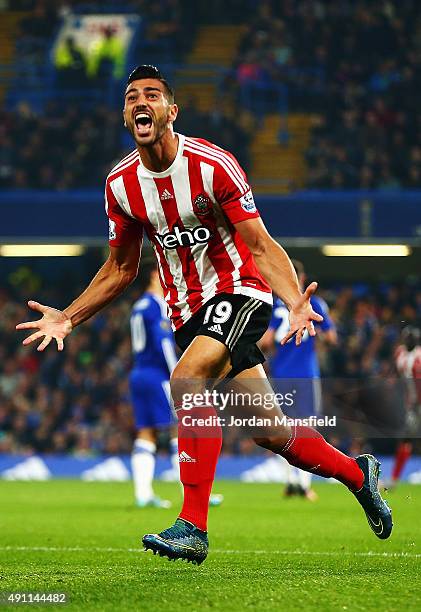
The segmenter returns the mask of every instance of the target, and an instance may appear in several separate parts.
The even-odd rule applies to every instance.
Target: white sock
[[[285,460],[285,466],[286,484],[289,485],[294,485],[298,484],[298,472],[297,468],[296,468],[290,464]]]
[[[183,496],[184,492],[183,486],[180,480],[180,468],[179,464],[178,445],[178,438],[172,438],[169,444],[170,458],[173,469],[177,476],[181,489]]]
[[[180,469],[179,469],[178,446],[178,439],[176,438],[171,438],[169,444],[169,448],[171,464],[173,469],[177,475],[178,480],[179,479]]]
[[[152,484],[154,474],[156,445],[148,440],[138,439],[134,441],[133,451],[131,457],[131,462],[134,485],[135,498],[139,502],[145,503],[152,499],[154,495]]]
[[[303,470],[297,468],[298,474],[298,481],[302,488],[306,491],[310,490],[311,486],[312,474]]]

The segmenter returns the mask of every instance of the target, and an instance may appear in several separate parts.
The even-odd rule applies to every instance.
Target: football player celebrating
[[[186,424],[183,398],[187,390],[192,397],[203,394],[210,379],[217,383],[229,376],[246,384],[250,379],[261,382],[262,389],[270,388],[262,365],[264,358],[256,344],[268,326],[272,310],[272,291],[281,298],[289,310],[290,328],[282,342],[292,339],[299,345],[305,332],[315,336],[314,322],[323,320],[312,308],[310,301],[318,286],[314,281],[301,293],[295,271],[286,252],[268,233],[260,217],[244,172],[231,154],[206,141],[175,133],[172,127],[178,112],[173,90],[155,67],[139,66],[130,74],[124,96],[124,121],[136,144],[136,149],[114,167],[107,178],[105,194],[110,230],[109,234],[110,252],[107,260],[84,292],[62,312],[30,300],[29,307],[42,313],[41,320],[18,324],[17,329],[35,329],[24,341],[24,345],[41,339],[38,350],[43,351],[54,338],[59,350],[63,350],[65,337],[78,325],[93,315],[122,292],[137,277],[143,233],[147,234],[156,254],[161,283],[178,345],[184,352],[171,376],[171,394],[178,418],[180,474],[184,489],[184,503],[175,524],[158,534],[148,534],[143,537],[144,546],[161,555],[201,563],[208,554],[207,518],[209,498],[221,447],[222,434],[213,404],[198,406],[189,411],[189,423],[213,422],[206,431],[198,431]],[[388,538],[392,530],[391,511],[378,492],[379,462],[371,455],[348,457],[327,443],[318,432],[308,427],[290,427],[286,424],[254,438],[256,443],[284,457],[293,465],[325,477],[334,477],[348,487],[363,507],[371,528],[380,539]]]

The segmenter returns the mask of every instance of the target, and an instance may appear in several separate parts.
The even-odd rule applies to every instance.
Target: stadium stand
[[[420,85],[419,53],[417,43],[420,13],[416,3],[396,1],[376,2],[309,2],[259,3],[256,16],[251,22],[241,41],[233,69],[239,87],[240,99],[251,105],[252,110],[265,108],[257,98],[270,95],[269,109],[276,87],[286,87],[290,117],[287,123],[274,114],[265,118],[262,131],[253,144],[252,168],[257,179],[282,176],[290,187],[376,188],[421,187],[420,166],[421,140],[419,107]],[[278,163],[268,162],[269,150]]]
[[[118,11],[142,14],[142,28],[137,34],[126,63],[136,63],[137,58],[163,65],[176,85],[178,102],[183,110],[178,129],[194,133],[197,125],[204,126],[200,134],[234,151],[247,168],[258,191],[276,193],[287,192],[301,187],[346,189],[355,188],[374,189],[419,188],[421,184],[421,126],[419,110],[419,60],[416,42],[419,12],[411,2],[381,2],[374,8],[370,2],[332,4],[328,2],[249,3],[252,10],[240,13],[236,2],[229,3],[225,11],[200,8],[193,10],[182,0],[162,2],[118,2]],[[98,93],[99,45],[92,57],[79,57],[77,47],[73,52],[74,67],[64,46],[55,50],[55,68],[49,58],[58,24],[71,11],[90,13],[117,9],[116,3],[70,2],[61,5],[40,0],[13,4],[14,13],[5,13],[6,31],[3,74],[16,74],[9,82],[9,95],[3,112],[11,113],[5,123],[19,122],[19,104],[25,99],[36,118],[35,129],[58,100],[61,106],[82,98],[87,111],[94,105],[119,107],[120,76],[124,73],[122,50],[114,49],[115,59],[105,75],[114,74],[113,95]],[[80,172],[78,155],[67,167],[70,175],[59,188],[86,186],[88,175],[94,184],[106,164],[110,165],[125,149],[124,135],[119,134],[120,146],[115,146],[113,107],[105,109],[112,125],[113,155],[101,152],[99,161],[100,173]],[[5,157],[19,159],[21,142],[8,132],[5,138]],[[72,83],[79,81],[79,90],[63,97],[62,87],[65,72]],[[18,82],[38,88],[37,96],[30,92],[17,96],[15,89]],[[82,144],[87,158],[94,157],[93,143],[88,136]],[[16,183],[34,187],[49,181],[45,177],[28,183],[19,175]],[[7,169],[2,172],[3,184],[16,185]],[[50,185],[61,184],[56,172],[50,175]]]

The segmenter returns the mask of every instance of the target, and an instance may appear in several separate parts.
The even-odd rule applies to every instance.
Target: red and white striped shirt
[[[179,135],[178,152],[171,166],[163,172],[153,172],[144,167],[136,149],[114,167],[107,177],[105,197],[110,229],[109,241],[111,246],[121,246],[134,239],[141,239],[145,231],[155,251],[162,286],[173,328],[178,329],[210,299],[218,293],[231,293],[247,295],[272,304],[271,289],[259,272],[250,251],[235,228],[236,223],[259,216],[244,172],[231,154],[204,140]]]

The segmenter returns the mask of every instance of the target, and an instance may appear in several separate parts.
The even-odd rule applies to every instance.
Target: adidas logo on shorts
[[[184,451],[182,451],[179,455],[179,462],[192,462],[190,463],[196,462],[196,459],[191,457]]]
[[[217,333],[221,335],[223,335],[223,332],[220,324],[216,324],[211,326],[208,328],[208,331],[213,331],[211,332]]]

